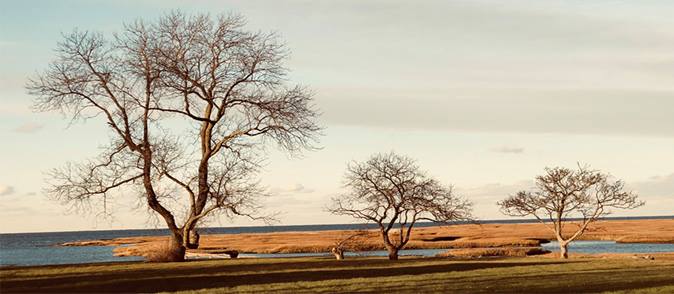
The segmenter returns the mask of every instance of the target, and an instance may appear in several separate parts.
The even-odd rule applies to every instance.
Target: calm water
[[[333,256],[332,254],[325,252],[327,253],[301,253],[279,254],[241,254],[238,256],[243,258],[247,257],[267,258],[284,257],[303,257],[326,256]],[[399,251],[399,256],[424,256],[429,257],[433,256],[448,250],[446,249],[411,249],[409,250],[403,250]],[[372,251],[350,252],[345,252],[345,257],[362,256],[373,256],[384,257],[388,256],[388,251]]]
[[[67,264],[101,262],[126,261],[143,260],[139,257],[115,257],[112,252],[114,247],[108,246],[83,246],[69,247],[55,246],[62,243],[84,240],[111,239],[123,237],[146,236],[168,236],[168,230],[156,229],[149,230],[121,230],[62,232],[34,233],[0,234],[0,266],[15,265],[25,266],[32,265]],[[202,234],[225,234],[300,231],[317,231],[374,228],[374,225],[356,224],[336,224],[334,225],[306,225],[284,226],[237,227],[225,228],[207,228],[201,230]],[[431,223],[421,223],[420,227],[435,226]]]
[[[153,229],[155,230],[121,230],[64,232],[34,233],[0,234],[0,266],[15,265],[41,265],[123,261],[140,260],[140,257],[115,257],[112,253],[113,247],[100,246],[62,247],[56,245],[61,243],[84,240],[109,239],[124,237],[145,236],[164,236],[169,234],[167,230]],[[200,231],[204,234],[224,234],[305,231],[315,231],[374,228],[374,225],[354,224],[336,224],[333,225],[262,226],[256,227],[207,228]],[[611,242],[596,242],[592,241],[595,245],[583,242],[577,242],[571,246],[571,252],[653,252],[674,251],[674,244],[618,244]],[[435,249],[431,250],[402,250],[401,255],[412,255],[433,256],[445,249]],[[242,257],[315,256],[324,254],[304,254],[268,255],[264,254],[252,255],[241,254]],[[387,256],[383,250],[372,252],[346,253],[347,256],[359,255],[364,256]],[[535,220],[488,220],[481,223],[512,223],[535,222]],[[543,245],[550,250],[556,250],[555,242]],[[651,219],[656,218],[671,219],[672,215],[664,217],[643,217],[638,219]],[[421,223],[416,226],[422,227],[435,226],[431,223]],[[631,219],[629,218],[614,218],[618,219]]]
[[[569,253],[592,253],[590,254],[598,253],[645,253],[668,252],[674,252],[674,244],[642,243],[617,243],[614,241],[576,241],[569,244]],[[552,251],[559,251],[559,243],[556,241],[548,243],[542,245],[543,248]]]

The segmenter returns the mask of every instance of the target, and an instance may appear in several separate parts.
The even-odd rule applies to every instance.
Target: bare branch
[[[35,97],[35,108],[44,111],[59,111],[70,116],[73,121],[100,116],[111,130],[113,147],[96,161],[69,166],[52,174],[53,185],[50,192],[59,199],[69,202],[83,201],[98,195],[107,196],[109,191],[129,185],[143,188],[146,205],[162,217],[171,231],[178,248],[184,248],[197,225],[210,215],[244,216],[257,220],[272,221],[272,216],[263,214],[257,200],[266,195],[256,178],[265,145],[272,143],[293,154],[313,147],[321,128],[316,123],[318,112],[313,105],[312,93],[307,88],[286,84],[287,69],[282,65],[289,53],[275,34],[245,31],[245,18],[235,15],[224,15],[214,18],[201,14],[190,16],[174,11],[150,23],[137,21],[127,25],[109,42],[101,34],[76,31],[66,35],[57,48],[58,56],[45,71],[29,81],[27,88]],[[189,205],[181,205],[184,198]]]
[[[638,200],[637,194],[624,190],[624,183],[620,181],[611,181],[609,175],[579,165],[577,170],[559,167],[545,169],[546,174],[536,177],[537,190],[531,191],[522,191],[497,203],[504,214],[512,216],[533,216],[550,228],[562,246],[562,257],[566,257],[566,245],[581,236],[587,229],[589,224],[610,213],[609,208],[631,209],[641,206],[645,203]],[[565,235],[564,225],[571,218],[581,218],[578,228],[569,235]],[[549,221],[543,221],[538,215],[549,215]]]
[[[405,246],[409,240],[414,226],[419,220],[447,223],[460,220],[471,220],[471,203],[455,195],[450,187],[444,187],[435,180],[428,177],[420,171],[415,162],[410,158],[390,153],[375,155],[363,163],[354,163],[349,165],[345,179],[345,187],[348,192],[333,199],[332,205],[328,210],[334,214],[347,215],[375,223],[379,226],[383,241],[390,254],[390,258],[397,258],[397,252]],[[400,230],[397,236],[393,231],[394,227]]]

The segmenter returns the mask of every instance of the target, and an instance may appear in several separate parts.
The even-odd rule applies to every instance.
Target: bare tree
[[[436,222],[448,222],[460,220],[467,220],[471,218],[471,203],[458,197],[453,193],[452,188],[441,185],[437,180],[430,178],[418,168],[414,160],[392,153],[375,155],[363,163],[353,163],[349,165],[345,180],[345,188],[349,191],[335,198],[329,211],[339,215],[347,215],[377,224],[385,247],[388,252],[389,259],[394,260],[398,259],[398,253],[409,241],[413,227],[419,221],[424,220]]]
[[[589,224],[610,213],[610,208],[633,209],[641,206],[645,203],[638,200],[637,195],[629,191],[625,191],[624,182],[619,180],[611,181],[609,175],[579,165],[577,170],[559,167],[544,169],[546,174],[536,177],[536,189],[529,191],[521,191],[498,203],[503,213],[510,216],[533,216],[548,227],[554,234],[560,245],[560,258],[568,258],[568,244],[582,235],[587,229]],[[567,223],[578,225],[569,235],[565,233],[564,228]],[[573,222],[573,218],[578,218],[577,222]]]
[[[358,244],[363,242],[364,239],[368,236],[369,232],[365,230],[358,230],[356,231],[348,231],[343,233],[340,237],[336,239],[331,249],[331,253],[335,256],[336,260],[344,260],[344,253],[348,250],[358,250]]]
[[[35,106],[40,111],[60,111],[76,120],[94,119],[105,123],[111,133],[110,145],[101,156],[81,164],[68,164],[64,169],[53,170],[50,193],[60,200],[77,203],[98,198],[105,200],[113,190],[129,186],[136,187],[151,210],[161,216],[172,233],[172,243],[178,260],[184,259],[185,246],[197,247],[198,236],[191,236],[199,222],[216,213],[261,218],[257,198],[265,192],[258,184],[256,175],[268,143],[274,143],[282,149],[294,154],[313,145],[320,130],[315,121],[318,114],[314,108],[310,92],[302,86],[286,87],[287,72],[282,63],[289,54],[274,33],[246,32],[244,18],[234,15],[222,15],[214,19],[205,14],[189,16],[174,11],[151,23],[140,21],[125,25],[121,32],[108,39],[97,33],[77,31],[67,34],[57,47],[57,57],[46,70],[29,81],[27,88],[36,97]]]

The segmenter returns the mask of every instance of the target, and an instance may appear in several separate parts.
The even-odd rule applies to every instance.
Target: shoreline
[[[597,253],[593,254],[585,253],[571,253],[566,261],[583,260],[624,260],[663,261],[667,262],[674,261],[674,252],[638,253]],[[536,260],[550,260],[554,261],[559,260],[558,256],[555,251],[550,253],[527,256],[486,256],[477,258],[469,256],[432,256],[406,255],[400,256],[401,260],[409,259],[436,260],[463,261],[496,261],[514,259],[530,258]],[[35,269],[68,268],[103,267],[110,266],[144,264],[152,264],[154,263],[141,260],[133,260],[131,261],[112,261],[98,262],[76,263],[50,264],[30,265],[0,265],[0,270],[24,270]],[[305,259],[322,259],[333,261],[334,259],[328,252],[324,255],[310,256],[274,257],[240,257],[236,259],[226,258],[196,258],[199,254],[191,253],[186,262],[205,262],[221,260],[248,260],[267,261],[282,260]],[[352,256],[345,260],[384,260],[386,259],[378,256]]]
[[[416,228],[412,233],[412,237],[405,249],[455,249],[478,248],[537,247],[549,240],[555,240],[554,235],[541,223],[515,223],[513,224],[465,224]],[[335,242],[355,232],[355,230],[326,230],[328,231],[221,234],[202,234],[199,249],[188,249],[188,253],[207,254],[227,250],[235,250],[243,254],[298,253],[314,253],[329,252]],[[579,240],[615,241],[621,243],[674,243],[674,217],[667,219],[614,220],[604,220],[593,223]],[[105,240],[86,240],[59,244],[59,246],[116,246],[113,250],[115,256],[143,256],[160,246],[167,240],[167,236],[145,236],[143,237],[128,237]],[[383,249],[376,230],[368,230],[365,236],[358,241],[350,251],[371,251]],[[570,223],[567,227],[573,227]]]
[[[368,225],[367,223],[347,223],[327,224],[323,224],[300,224],[276,225],[217,227],[211,227],[205,228],[205,231],[239,231],[228,233],[214,233],[218,234],[262,233],[269,232],[302,232],[307,230],[298,230],[293,228],[313,227],[326,228],[313,231],[341,230],[335,227],[348,226],[356,227]],[[59,231],[0,232],[0,235],[30,235],[34,234],[38,235],[43,234],[66,233],[95,233],[125,231],[139,231],[160,232],[169,233],[168,229],[150,228],[135,228],[123,229],[118,229],[71,230]],[[610,216],[601,218],[600,221],[614,221],[618,220],[622,221],[637,220],[661,220],[674,219],[674,215],[652,215],[650,216]],[[486,220],[479,220],[483,224],[517,224],[538,223],[537,219],[490,219]],[[426,222],[420,222],[416,225],[420,227],[438,226],[439,225]],[[452,225],[459,225],[467,223],[460,222]],[[268,231],[271,227],[273,231]],[[256,232],[250,231],[255,230]]]

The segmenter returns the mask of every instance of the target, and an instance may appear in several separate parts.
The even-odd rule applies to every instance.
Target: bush
[[[483,257],[494,257],[498,256],[503,257],[520,257],[550,253],[551,252],[540,247],[496,247],[494,248],[476,248],[454,249],[438,254],[439,257],[466,257],[470,258]]]
[[[161,242],[149,245],[144,256],[146,262],[171,262],[184,261],[185,251],[184,247],[180,247],[174,246],[172,241],[170,239],[166,242]]]

